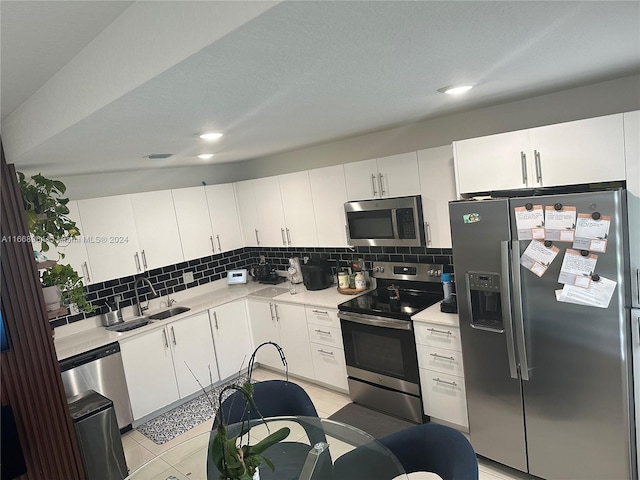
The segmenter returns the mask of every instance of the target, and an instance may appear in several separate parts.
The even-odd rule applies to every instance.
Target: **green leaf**
[[[257,454],[261,454],[265,450],[275,444],[285,439],[290,433],[290,429],[288,427],[284,427],[274,432],[255,445],[253,446],[249,446],[249,455]]]

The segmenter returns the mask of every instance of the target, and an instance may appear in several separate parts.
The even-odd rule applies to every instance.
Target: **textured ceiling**
[[[148,2],[125,11],[128,2],[46,2],[56,14],[48,14],[52,24],[39,35],[30,24],[29,48],[38,53],[67,28],[71,38],[55,52],[55,59],[42,63],[33,55],[20,55],[19,33],[15,28],[6,36],[5,26],[16,13],[6,9],[12,2],[2,1],[2,107],[13,111],[3,119],[3,140],[9,159],[24,170],[63,175],[204,164],[195,155],[206,152],[216,153],[210,164],[250,159],[416,121],[638,73],[640,69],[640,2],[571,2],[487,1],[467,2],[282,2],[248,14],[211,42],[185,51],[170,65],[159,66],[162,52],[140,47],[135,40],[116,42],[126,27],[134,29],[134,8],[144,8],[149,30],[154,27],[153,9],[172,2]],[[100,33],[99,41],[108,42],[113,34],[114,45],[136,61],[131,71],[114,65],[113,78],[83,83],[45,81],[59,69],[73,71],[66,61]],[[247,2],[201,2],[214,9],[179,1],[178,8],[201,8],[221,25],[232,8],[256,8]],[[67,112],[70,101],[56,103],[66,88],[75,92],[80,86],[85,96],[106,99],[83,112]],[[162,38],[188,45],[189,24],[174,12],[175,28],[163,29]],[[91,53],[96,41],[75,58],[72,67],[91,75],[91,68],[103,67]],[[464,97],[455,98],[438,93],[436,89],[467,80],[478,85]],[[192,135],[208,127],[226,133],[219,143],[207,145]],[[74,3],[100,5],[100,9],[76,9],[74,22],[70,22],[68,13],[55,11],[57,3],[63,9]],[[79,15],[87,17],[92,28],[70,28]],[[153,153],[172,153],[169,159],[152,161],[143,157]],[[14,72],[32,72],[33,83],[20,82]],[[129,86],[127,81],[141,70],[147,78]],[[118,30],[105,26],[120,13]],[[40,90],[21,107],[14,109],[41,86]],[[25,127],[47,125],[25,133]]]

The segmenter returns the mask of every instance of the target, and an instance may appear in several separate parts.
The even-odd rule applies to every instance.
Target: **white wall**
[[[64,177],[59,178],[68,186],[67,194],[72,199],[77,199],[200,185],[203,181],[209,184],[224,183],[285,173],[373,158],[449,144],[453,141],[468,138],[609,114],[640,109],[640,74],[531,98],[441,117],[390,129],[257,159],[211,166],[137,171]]]

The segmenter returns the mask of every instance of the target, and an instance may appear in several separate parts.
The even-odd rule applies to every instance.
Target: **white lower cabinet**
[[[252,351],[252,342],[247,315],[245,300],[239,300],[218,306],[209,310],[209,315],[213,336],[220,379],[225,379],[233,375],[237,375],[241,369],[247,367]]]
[[[467,407],[462,354],[460,339],[460,331],[458,327],[447,325],[414,322],[420,379],[424,412],[428,416],[468,429]]]
[[[178,400],[197,392],[200,388],[194,374],[203,386],[210,385],[210,372],[213,383],[219,380],[208,312],[199,314],[172,322],[159,329],[120,342],[121,352],[134,420],[137,420]]]
[[[343,390],[348,390],[346,366],[343,344],[339,320],[337,316],[337,310],[319,308],[307,306],[306,311],[307,325],[309,336],[311,353],[316,380]]]

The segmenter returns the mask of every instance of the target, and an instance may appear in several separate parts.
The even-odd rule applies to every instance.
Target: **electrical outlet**
[[[190,272],[184,272],[182,278],[183,278],[183,282],[185,285],[190,283],[194,282],[194,279],[193,272],[189,271]]]

